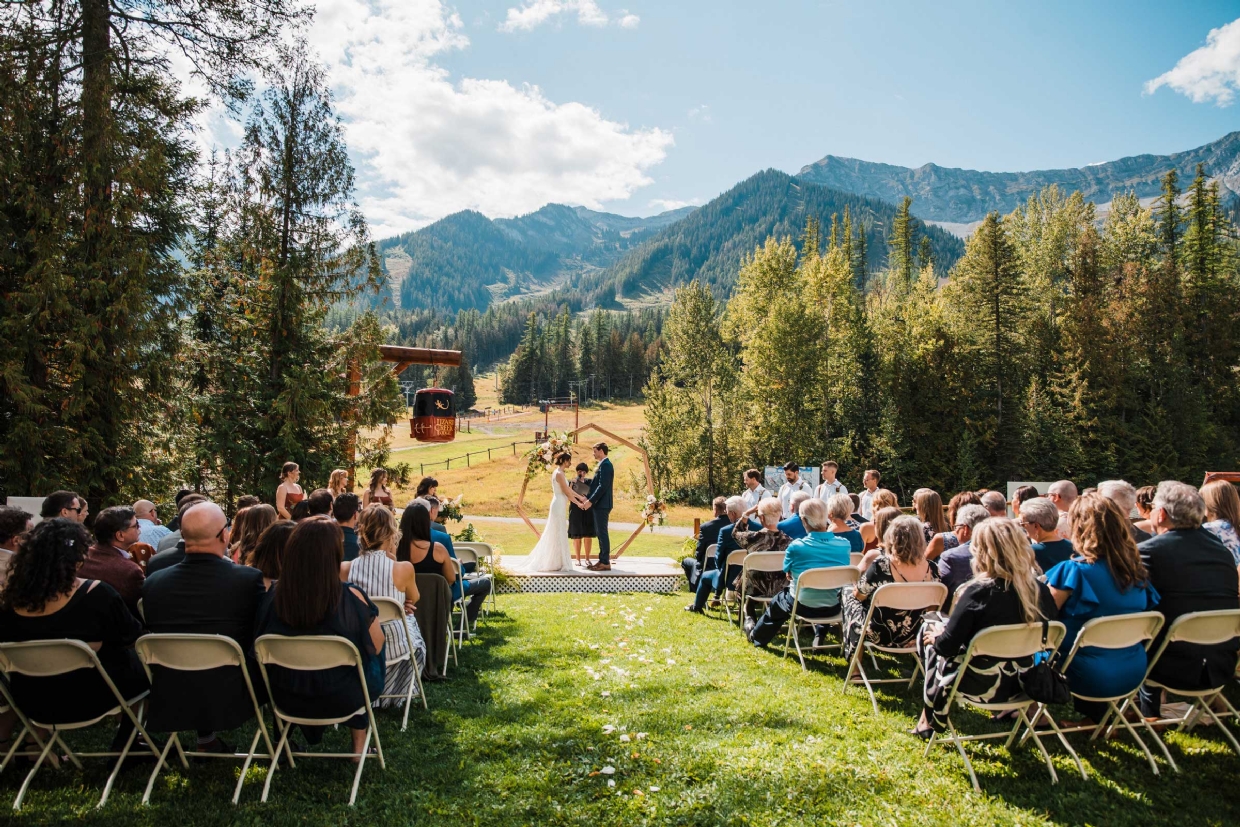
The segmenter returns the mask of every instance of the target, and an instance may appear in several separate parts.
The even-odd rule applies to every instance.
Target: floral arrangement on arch
[[[463,516],[461,507],[462,503],[463,495],[458,495],[455,499],[442,501],[437,519],[438,523],[445,524],[449,520],[459,522]]]
[[[571,452],[572,445],[567,435],[550,432],[546,441],[538,444],[526,454],[527,462],[525,477],[527,482],[542,472],[550,472],[554,467],[553,463],[556,456],[564,452]]]
[[[666,520],[667,508],[665,503],[653,495],[648,495],[646,499],[646,503],[641,515],[646,525],[653,531],[654,525],[664,525]]]

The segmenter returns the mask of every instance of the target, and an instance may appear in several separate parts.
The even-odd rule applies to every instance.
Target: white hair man
[[[1060,513],[1058,531],[1062,537],[1071,536],[1071,525],[1068,513],[1072,504],[1078,496],[1078,490],[1075,484],[1069,480],[1059,480],[1049,486],[1046,496],[1056,507]]]
[[[725,586],[731,586],[741,569],[739,565],[727,566],[728,554],[741,548],[733,537],[733,529],[759,528],[758,524],[748,520],[745,516],[746,506],[741,496],[732,496],[725,501],[725,512],[728,523],[719,530],[716,554],[716,569],[700,573],[697,584],[694,602],[690,605],[685,607],[686,611],[702,613],[713,591],[716,602]]]
[[[1075,553],[1071,541],[1061,536],[1058,530],[1060,513],[1054,504],[1047,498],[1039,497],[1028,500],[1022,505],[1019,523],[1025,530],[1031,541],[1037,563],[1044,573],[1059,563],[1070,558]]]
[[[792,513],[780,521],[777,527],[794,540],[807,536],[807,531],[803,524],[799,512],[799,508],[803,503],[811,498],[811,493],[804,491],[797,491],[791,495],[789,502]]]
[[[1202,527],[1206,512],[1205,503],[1197,489],[1179,482],[1165,481],[1158,485],[1150,515],[1156,536],[1140,544],[1139,550],[1153,586],[1161,598],[1156,608],[1166,619],[1163,635],[1177,618],[1186,613],[1240,608],[1240,577],[1230,551],[1213,533]],[[1150,674],[1157,682],[1171,689],[1198,690],[1221,686],[1233,676],[1239,642],[1233,639],[1224,643],[1210,646],[1182,643],[1170,643]],[[1159,715],[1160,691],[1142,688],[1140,696],[1141,711],[1147,717]],[[1161,636],[1151,644],[1151,651],[1156,651],[1163,641]]]
[[[942,553],[937,562],[941,582],[949,588],[949,601],[957,589],[973,577],[972,566],[973,555],[970,547],[973,530],[979,524],[991,516],[987,509],[980,505],[970,503],[962,506],[957,510],[954,522],[953,531],[959,541],[959,545]]]
[[[1136,505],[1136,488],[1125,480],[1106,480],[1098,484],[1097,489],[1099,494],[1115,503],[1129,520],[1129,530],[1134,540],[1138,544],[1154,536],[1137,527],[1131,518]]]

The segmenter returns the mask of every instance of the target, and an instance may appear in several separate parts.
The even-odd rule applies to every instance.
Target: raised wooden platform
[[[527,573],[520,570],[527,557],[504,555],[502,565],[510,580],[500,589],[500,593],[554,593],[577,592],[583,593],[628,592],[666,593],[682,590],[685,582],[683,571],[677,561],[663,557],[636,557],[624,556],[613,564],[610,572],[595,572],[577,568],[571,572],[549,572]]]

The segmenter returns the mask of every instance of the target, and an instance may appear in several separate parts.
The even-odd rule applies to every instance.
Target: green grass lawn
[[[1030,747],[1011,754],[997,745],[972,750],[985,794],[973,794],[958,755],[943,748],[923,760],[921,742],[906,734],[917,712],[916,693],[896,689],[880,697],[881,714],[875,717],[862,690],[842,691],[840,661],[822,656],[808,673],[774,653],[755,651],[721,620],[685,614],[683,595],[538,595],[501,597],[501,613],[482,625],[480,637],[468,643],[448,683],[429,687],[431,711],[415,710],[405,734],[394,710],[380,715],[388,769],[367,766],[355,810],[345,807],[352,769],[345,761],[305,761],[276,775],[270,804],[257,804],[265,769],[256,770],[236,809],[229,802],[236,766],[217,763],[162,775],[149,809],[138,804],[146,776],[141,770],[124,773],[105,811],[92,810],[105,778],[97,760],[83,774],[70,770],[47,772],[35,783],[14,825],[77,821],[95,824],[620,825],[980,824],[1223,825],[1240,823],[1240,759],[1209,731],[1168,737],[1184,775],[1153,775],[1137,750],[1123,741],[1080,749],[1092,775],[1083,782],[1061,750],[1052,749],[1061,781],[1054,786]],[[0,779],[0,792],[13,796],[21,776],[9,769]],[[957,716],[969,730],[988,725],[974,715]],[[344,736],[330,732],[326,743],[340,748]]]

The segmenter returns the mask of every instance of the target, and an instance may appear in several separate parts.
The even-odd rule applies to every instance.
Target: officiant
[[[596,534],[593,515],[581,508],[574,502],[569,503],[568,533],[573,542],[575,562],[579,565],[589,565],[594,561],[590,560],[592,541]],[[588,497],[593,480],[588,477],[589,467],[586,463],[580,462],[575,466],[576,476],[570,483],[571,490],[583,497]],[[583,540],[585,549],[585,562],[582,561],[582,550]]]

